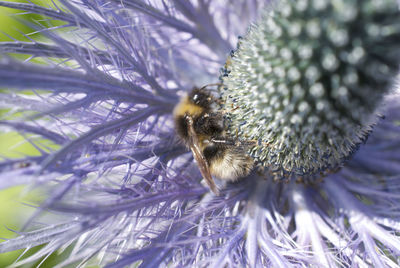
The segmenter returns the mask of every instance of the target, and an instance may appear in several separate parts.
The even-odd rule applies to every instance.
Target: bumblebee
[[[191,150],[203,177],[211,190],[218,195],[219,191],[214,181],[212,176],[222,179],[233,181],[246,176],[250,173],[254,165],[254,161],[246,152],[247,143],[231,137],[226,132],[226,128],[224,122],[224,117],[222,112],[217,111],[217,99],[205,87],[199,88],[195,87],[188,95],[184,96],[174,109],[173,113],[177,134],[187,148]]]

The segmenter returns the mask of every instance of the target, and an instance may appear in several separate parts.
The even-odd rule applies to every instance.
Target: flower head
[[[369,1],[353,0],[317,1],[283,1],[286,5],[268,5],[267,1],[151,1],[124,0],[112,1],[61,1],[62,6],[47,7],[13,2],[0,2],[1,5],[36,13],[64,22],[61,26],[46,28],[38,22],[32,26],[43,34],[45,40],[1,42],[0,85],[9,89],[0,93],[3,106],[8,112],[0,123],[5,130],[22,132],[41,154],[17,159],[5,159],[0,165],[0,188],[21,184],[31,184],[47,191],[48,195],[18,237],[0,243],[0,252],[43,246],[31,256],[19,260],[18,265],[43,260],[55,251],[65,251],[67,256],[58,266],[95,265],[121,268],[126,265],[188,267],[262,267],[396,266],[399,262],[400,232],[399,149],[399,98],[394,94],[386,95],[398,62],[398,53],[388,53],[400,35],[399,11],[394,0]],[[255,172],[244,180],[226,185],[220,196],[216,196],[201,184],[201,176],[191,154],[176,140],[171,112],[182,94],[195,86],[216,82],[230,50],[251,23],[257,21],[264,6],[279,13],[296,3],[304,3],[304,16],[315,16],[314,20],[299,20],[300,27],[315,21],[311,31],[326,29],[317,25],[323,18],[315,15],[323,3],[333,9],[341,7],[340,11],[358,11],[342,7],[349,5],[363,8],[359,22],[342,22],[342,13],[328,13],[326,17],[339,25],[337,32],[355,26],[368,30],[378,22],[377,34],[387,33],[392,38],[380,40],[387,46],[378,46],[375,39],[362,35],[361,43],[353,42],[353,50],[360,46],[373,70],[381,60],[390,65],[389,73],[378,73],[361,81],[368,95],[360,102],[340,93],[340,83],[334,87],[333,96],[323,96],[324,105],[339,105],[343,110],[328,109],[323,112],[341,122],[335,126],[352,137],[340,136],[342,142],[350,145],[336,157],[342,160],[360,139],[360,134],[367,129],[377,107],[385,110],[386,118],[378,120],[368,140],[339,171],[325,176],[324,180],[307,185],[293,182],[274,183],[270,174]],[[238,101],[246,102],[242,95],[258,95],[255,82],[236,78],[245,74],[239,56],[255,32],[249,32],[226,68],[230,73],[223,80],[226,91],[223,96],[235,94]],[[336,47],[314,41],[313,52],[324,56],[315,72],[331,75],[331,81],[344,81],[350,65],[338,62],[341,71],[325,69],[334,63]],[[282,55],[275,64],[288,66],[280,80],[282,85],[294,76],[288,73],[299,64],[282,58],[296,50],[289,44],[284,53],[285,44],[278,44]],[[340,148],[330,144],[328,138],[316,146],[323,156]],[[286,91],[276,91],[274,95],[259,97],[273,99],[275,105],[285,105]],[[276,16],[271,23],[280,22],[295,32],[296,24],[289,27],[290,17]],[[318,81],[325,88],[328,79],[317,80],[308,89],[318,95]],[[240,113],[231,113],[232,126],[241,122]],[[7,53],[29,55],[25,61],[13,59]],[[288,133],[304,126],[295,120],[296,124],[286,126]],[[254,27],[276,32],[278,28],[260,24]],[[282,144],[294,141],[292,136],[279,137]],[[260,114],[247,113],[248,120],[259,120]],[[371,57],[365,44],[380,51]],[[299,168],[312,164],[297,157]],[[239,135],[252,134],[255,130],[250,127],[244,132],[240,129]],[[245,92],[236,90],[249,85],[256,87]],[[351,95],[359,90],[349,86],[347,93]],[[309,139],[299,130],[296,137]],[[266,55],[256,58],[268,64]],[[360,72],[367,71],[369,66],[360,66]],[[279,69],[272,80],[277,83]],[[282,116],[282,121],[295,119]],[[308,103],[319,102],[310,97]]]
[[[234,107],[230,113],[230,131],[245,139],[259,140],[263,142],[252,149],[252,155],[260,162],[281,176],[293,174],[307,177],[324,172],[328,169],[335,169],[352,154],[360,143],[364,142],[376,117],[375,110],[385,93],[389,90],[398,71],[399,52],[398,43],[394,38],[398,35],[399,11],[396,1],[315,1],[310,4],[305,1],[282,1],[277,2],[273,9],[268,9],[263,16],[240,41],[237,50],[233,53],[224,71],[223,79],[225,87],[222,92],[227,107]]]

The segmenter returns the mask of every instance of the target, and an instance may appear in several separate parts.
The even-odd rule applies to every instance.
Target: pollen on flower
[[[298,176],[307,176],[311,178],[328,170],[335,169],[351,156],[356,149],[366,138],[376,120],[375,111],[384,96],[390,89],[398,69],[400,47],[398,45],[400,13],[395,0],[367,0],[357,1],[341,0],[327,1],[301,0],[297,1],[283,0],[274,4],[274,8],[265,10],[263,17],[249,28],[247,35],[240,40],[237,50],[231,54],[230,61],[222,72],[226,75],[221,77],[224,86],[221,92],[226,105],[239,107],[227,115],[229,119],[229,131],[236,134],[241,138],[263,141],[253,148],[249,151],[259,164],[267,167],[279,177]]]

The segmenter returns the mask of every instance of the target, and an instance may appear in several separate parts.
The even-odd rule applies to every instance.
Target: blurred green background
[[[23,186],[19,186],[4,190],[0,190],[0,238],[4,239],[15,237],[15,233],[10,230],[20,230],[31,214],[34,210],[25,204],[37,203],[42,197],[39,193],[33,194],[27,194]],[[41,16],[29,14],[25,12],[2,7],[0,7],[0,41],[29,40],[22,34],[28,34],[34,31],[25,25],[22,21],[27,21],[42,20]],[[4,133],[4,129],[0,129],[0,161],[5,158],[20,158],[26,155],[38,155],[39,153],[30,143],[26,142],[25,138],[16,132],[12,132]],[[13,252],[0,254],[0,267],[5,267],[13,263],[19,257],[23,250],[19,250]],[[52,267],[57,261],[58,256],[50,256],[40,267]],[[8,111],[0,107],[0,120],[8,119]],[[43,6],[54,6],[50,1],[32,1]],[[36,247],[36,249],[30,250],[24,257],[30,255],[40,247]],[[29,265],[23,267],[36,267],[38,263]],[[41,37],[37,34],[32,36],[36,39]],[[20,1],[11,1],[14,2],[28,3],[22,0]]]

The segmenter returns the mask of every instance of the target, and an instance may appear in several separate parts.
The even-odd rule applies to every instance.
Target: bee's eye
[[[189,96],[191,102],[195,104],[205,108],[209,108],[210,104],[212,101],[212,97],[206,92],[202,91],[198,89],[194,89]]]
[[[192,97],[192,102],[198,105],[199,104],[203,101],[201,100],[205,98],[202,98],[202,96],[198,94],[194,94]]]

